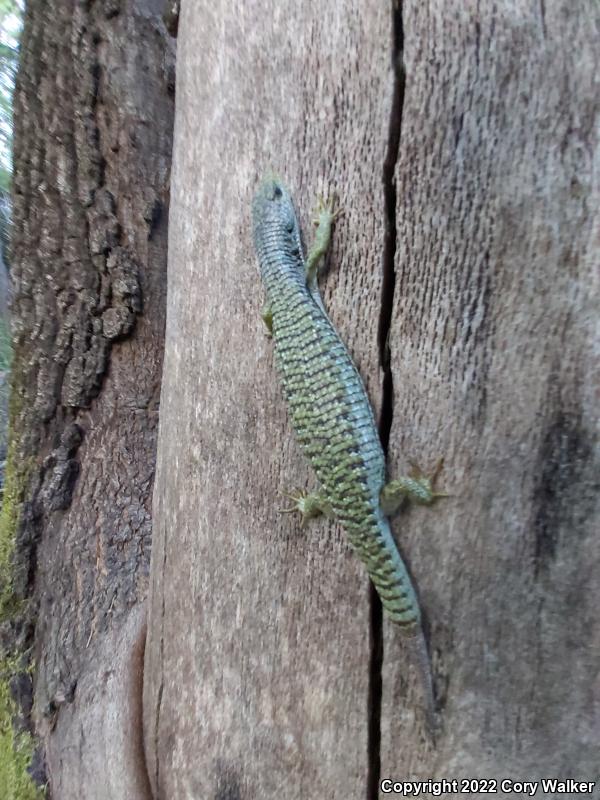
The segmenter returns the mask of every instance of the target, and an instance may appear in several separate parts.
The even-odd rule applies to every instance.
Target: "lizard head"
[[[278,177],[270,175],[262,180],[254,196],[252,208],[254,240],[257,252],[262,265],[267,251],[284,253],[299,264],[303,263],[300,230],[291,196],[289,191]]]
[[[273,174],[269,174],[260,183],[254,197],[253,206],[253,214],[255,223],[259,221],[276,220],[295,221],[295,213],[290,193],[279,177]]]

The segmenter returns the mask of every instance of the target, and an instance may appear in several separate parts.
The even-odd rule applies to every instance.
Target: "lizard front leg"
[[[333,222],[344,212],[341,208],[334,211],[335,203],[335,197],[333,196],[326,201],[321,197],[319,197],[315,211],[315,216],[312,223],[316,225],[315,239],[306,259],[306,276],[307,284],[311,290],[316,289],[317,283],[317,274],[320,261],[325,256],[330,244],[332,231]]]
[[[267,336],[271,337],[273,332],[273,314],[271,306],[268,302],[262,308],[260,314],[264,324],[267,330]]]

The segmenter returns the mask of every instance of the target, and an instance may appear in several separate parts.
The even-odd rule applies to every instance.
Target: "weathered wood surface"
[[[600,105],[598,85],[600,9],[597,3],[480,4],[478,14],[467,4],[451,16],[446,2],[404,3],[404,58],[407,77],[396,179],[398,185],[396,283],[390,340],[395,400],[389,463],[393,472],[405,465],[407,453],[429,463],[446,456],[443,484],[454,495],[435,510],[417,509],[405,518],[400,539],[417,580],[430,628],[430,640],[442,706],[443,731],[435,753],[419,741],[405,693],[403,660],[393,630],[386,628],[382,713],[382,776],[536,778],[561,774],[589,780],[598,778],[600,625],[600,496],[598,314],[600,306],[600,201],[598,124]]]
[[[386,152],[393,78],[390,66],[390,11],[378,2],[326,6],[274,1],[266,4],[184,3],[179,24],[176,132],[170,238],[167,338],[155,504],[150,623],[145,672],[146,747],[149,770],[157,798],[364,796],[368,770],[370,627],[369,585],[339,529],[322,524],[300,532],[297,520],[277,513],[287,502],[278,492],[312,480],[293,439],[273,365],[272,350],[258,313],[263,299],[250,234],[250,199],[259,177],[271,168],[283,175],[294,190],[307,232],[316,193],[339,187],[347,212],[338,225],[326,300],[377,401],[379,392],[377,331],[385,225],[381,171]]]
[[[31,0],[27,5],[15,102],[14,228],[12,254],[16,348],[13,404],[18,467],[25,465],[30,479],[17,541],[15,590],[19,599],[28,599],[27,618],[14,625],[20,647],[31,646],[35,668],[32,724],[47,750],[47,777],[55,800],[147,797],[141,731],[141,666],[144,626],[140,608],[146,596],[151,545],[151,507],[166,299],[166,255],[174,80],[174,42],[161,22],[162,0],[86,2]],[[23,687],[24,704],[30,706],[30,693]]]
[[[593,779],[592,749],[597,741],[598,584],[597,427],[598,374],[592,339],[599,280],[593,268],[599,187],[591,181],[599,150],[590,123],[597,107],[592,46],[597,5],[513,4],[499,12],[494,4],[405,3],[401,17],[379,3],[299,4],[272,1],[241,4],[184,2],[179,27],[178,94],[170,235],[168,315],[156,489],[150,611],[144,682],[145,746],[155,798],[376,797],[378,777],[534,777],[546,771]],[[347,212],[337,227],[324,301],[364,375],[386,439],[390,423],[391,472],[401,472],[411,456],[426,466],[446,455],[442,484],[454,495],[434,509],[413,509],[394,524],[425,608],[444,725],[435,751],[425,741],[416,685],[407,669],[398,634],[383,621],[384,653],[380,610],[339,529],[322,522],[300,532],[297,520],[276,514],[285,501],[277,490],[313,481],[293,439],[273,369],[272,348],[257,317],[262,298],[250,236],[249,204],[257,179],[270,168],[283,175],[296,195],[306,231],[314,194],[337,187]],[[384,379],[379,345],[390,325],[391,370]],[[407,86],[392,65],[403,47]]]

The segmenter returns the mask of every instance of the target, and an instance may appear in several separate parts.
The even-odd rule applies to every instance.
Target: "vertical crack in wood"
[[[392,60],[393,86],[387,150],[383,166],[383,180],[385,223],[385,233],[382,264],[383,275],[378,337],[380,364],[383,374],[382,398],[379,431],[383,449],[387,453],[393,418],[393,379],[388,338],[391,326],[396,278],[395,274],[396,232],[396,198],[395,169],[399,151],[405,83],[403,60],[403,35],[402,0],[392,0]],[[374,800],[378,798],[381,773],[381,719],[383,651],[383,615],[381,603],[372,584],[370,590],[371,655],[370,660],[367,799]]]
[[[141,797],[154,800],[144,738],[144,716],[143,711],[144,689],[144,670],[147,635],[147,618],[145,618],[143,624],[141,633],[138,641],[137,658],[133,666],[134,674],[134,695],[132,699],[132,706],[135,715],[131,733],[135,746],[135,754],[139,760],[140,786]]]
[[[382,404],[379,428],[383,449],[387,452],[393,417],[393,378],[391,370],[390,351],[388,340],[392,318],[396,277],[395,273],[396,233],[396,196],[395,170],[399,148],[405,85],[404,67],[402,62],[403,44],[403,30],[400,0],[392,0],[393,22],[392,67],[394,80],[388,138],[388,147],[383,167],[383,178],[385,221],[382,291],[378,333],[380,363],[383,373],[383,389]]]
[[[370,616],[371,646],[369,671],[369,692],[368,701],[369,707],[368,730],[368,761],[367,784],[367,800],[376,800],[379,796],[379,789],[381,766],[380,750],[381,738],[382,669],[383,659],[383,629],[382,606],[374,586],[370,583]]]
[[[154,781],[150,780],[154,799],[160,797],[160,753],[159,749],[160,735],[160,726],[165,678],[164,666],[165,658],[164,648],[166,611],[166,599],[164,589],[164,585],[167,566],[167,529],[163,522],[163,539],[162,570],[161,575],[162,587],[159,652],[160,664],[160,683],[157,694],[155,708],[153,737]],[[146,754],[147,766],[148,761]]]

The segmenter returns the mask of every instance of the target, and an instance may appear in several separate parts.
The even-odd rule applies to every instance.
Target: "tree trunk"
[[[166,345],[155,500],[149,624],[144,677],[144,724],[148,768],[155,798],[376,798],[380,779],[560,776],[594,780],[599,705],[591,703],[600,646],[599,601],[597,401],[600,379],[593,357],[594,313],[599,295],[592,250],[599,196],[591,165],[597,164],[594,28],[599,23],[596,3],[510,6],[407,2],[392,12],[380,3],[304,4],[264,0],[246,4],[184,2],[180,24]],[[378,415],[392,475],[405,473],[410,456],[426,467],[446,456],[441,483],[452,495],[431,509],[412,509],[394,523],[419,590],[432,657],[441,724],[435,747],[425,737],[416,678],[409,672],[399,633],[387,621],[339,527],[320,522],[300,533],[298,519],[279,515],[280,489],[314,482],[293,438],[259,313],[262,297],[250,234],[249,205],[258,177],[271,168],[282,174],[294,192],[307,233],[310,204],[318,192],[340,191],[345,213],[337,225],[324,294],[326,306],[361,371]]]
[[[403,662],[394,631],[386,629],[382,708],[382,777],[485,777],[534,780],[553,775],[598,782],[600,707],[597,678],[600,659],[600,484],[598,318],[600,287],[598,264],[600,144],[597,137],[600,6],[592,2],[573,4],[561,2],[506,5],[482,3],[478,14],[466,7],[451,15],[445,2],[404,3],[404,62],[407,76],[397,165],[395,286],[390,335],[395,398],[389,462],[393,472],[399,471],[408,452],[428,462],[445,455],[444,485],[452,496],[432,512],[418,510],[405,517],[400,540],[417,579],[428,622],[444,731],[434,752],[420,740],[407,704]]]
[[[12,624],[21,646],[32,645],[35,670],[32,720],[45,748],[50,788],[53,798],[148,798],[148,788],[141,737],[141,679],[151,531],[150,502],[153,480],[164,329],[166,238],[174,83],[174,43],[161,21],[161,0],[30,0],[27,7],[15,104],[14,236],[11,261],[15,288],[16,351],[13,393],[13,465],[24,480],[25,501],[16,534],[14,598],[30,600],[27,616]],[[22,684],[21,699],[27,706],[28,688]]]

